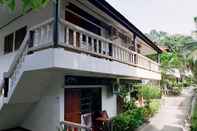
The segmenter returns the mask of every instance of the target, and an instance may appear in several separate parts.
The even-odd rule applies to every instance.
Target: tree
[[[22,6],[22,10],[25,11],[29,10],[30,9],[34,9],[32,10],[38,9],[45,6],[49,1],[50,0],[21,0]],[[5,6],[7,7],[13,11],[16,9],[17,0],[0,0],[0,4]]]
[[[191,36],[187,36],[179,34],[171,35],[166,32],[162,31],[158,31],[153,29],[154,30],[152,30],[148,33],[146,33],[146,36],[151,39],[151,40],[155,42],[159,45],[164,45],[174,50],[179,49],[179,47],[184,45],[184,44],[193,42],[194,41]]]
[[[161,83],[164,83],[164,86],[166,83],[170,83],[172,81],[170,77],[167,75],[166,74],[168,71],[174,68],[181,70],[184,70],[189,68],[192,69],[195,79],[197,78],[197,64],[196,60],[197,54],[197,43],[195,42],[194,41],[191,36],[187,36],[179,34],[171,35],[165,32],[161,31],[152,30],[147,35],[150,39],[157,42],[159,46],[160,45],[163,45],[169,48],[171,52],[167,52],[160,55],[161,63],[162,79]]]
[[[182,53],[189,59],[193,61],[197,61],[197,42],[192,42],[190,43],[186,43],[186,44],[182,46]]]
[[[189,66],[192,71],[194,78],[194,80],[197,84],[197,42],[191,42],[193,43],[188,43],[183,46],[182,48],[182,52],[188,60]]]
[[[171,35],[167,36],[162,39],[161,39],[160,43],[162,43],[162,44],[167,46],[171,48],[171,49],[175,51],[180,52],[181,47],[187,43],[189,43],[195,41],[191,38],[193,37],[181,35],[179,34],[175,34],[177,35]]]
[[[182,66],[182,62],[181,59],[176,52],[164,52],[166,53],[162,53],[160,56],[161,64],[161,68],[164,73],[169,70],[173,68],[180,68]]]
[[[165,36],[166,38],[168,34],[167,33],[162,31],[158,31],[153,29],[154,30],[149,31],[151,32],[145,34],[148,38],[157,43],[160,44],[161,38],[162,40]]]

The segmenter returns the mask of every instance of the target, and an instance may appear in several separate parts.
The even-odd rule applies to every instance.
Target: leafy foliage
[[[145,85],[146,84],[137,85],[139,86],[139,95],[143,97],[144,99],[148,100],[153,99],[160,98],[161,94],[161,92],[160,88],[152,85],[147,84]]]
[[[174,49],[187,43],[193,42],[193,40],[191,36],[187,36],[179,34],[171,35],[166,32],[162,31],[158,31],[154,29],[152,30],[148,33],[146,34],[148,38],[149,38],[153,41],[158,42],[156,43],[160,45],[164,45],[166,46]]]
[[[144,109],[144,117],[147,119],[151,117],[156,113],[159,111],[160,107],[160,101],[157,99],[152,99],[151,101],[150,99],[149,105],[147,105]]]
[[[181,59],[176,52],[165,52],[164,54],[163,52],[160,56],[161,64],[162,69],[165,71],[166,71],[172,68],[178,68],[182,66],[183,64],[181,60]]]
[[[192,37],[188,36],[181,35],[179,34],[177,34],[175,35],[168,36],[163,38],[165,39],[163,39],[159,42],[162,43],[167,46],[171,47],[172,49],[176,51],[179,50],[179,47],[187,43],[192,42],[193,42],[193,41]]]
[[[133,130],[138,127],[142,124],[143,124],[144,120],[144,109],[142,108],[135,108],[137,109],[130,110],[120,114],[112,120],[113,124],[115,129],[122,131],[129,131]]]
[[[128,101],[130,102],[126,102],[123,106],[124,111],[127,111],[132,110],[137,108],[137,107],[134,102],[135,101]]]
[[[166,37],[167,37],[168,34],[166,32],[154,30],[149,31],[151,32],[145,34],[148,38],[157,43],[161,43],[159,42]]]
[[[194,75],[194,77],[197,83],[197,62],[196,64],[197,58],[197,42],[194,41],[191,36],[187,36],[179,34],[171,35],[167,33],[162,31],[152,30],[147,35],[151,40],[156,41],[158,45],[161,45],[167,47],[171,52],[164,53],[160,55],[161,62],[162,78],[162,83],[165,83],[170,81],[169,77],[166,77],[165,75],[170,69],[175,68],[180,70],[191,69]]]
[[[193,61],[193,62],[197,61],[197,42],[190,42],[192,43],[188,43],[182,46],[182,52],[188,59]]]
[[[49,1],[50,0],[21,0],[22,4],[22,7],[23,11],[27,11],[29,9],[38,9],[45,6]],[[16,0],[0,0],[0,4],[5,6],[12,10],[13,12],[16,8]]]

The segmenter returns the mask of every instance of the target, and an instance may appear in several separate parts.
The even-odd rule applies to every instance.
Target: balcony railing
[[[110,40],[104,38],[82,28],[62,19],[61,20],[61,30],[63,30],[64,34],[64,36],[60,38],[60,42],[61,46],[65,47],[65,48],[74,50],[80,52],[86,53],[96,57],[105,58],[116,61],[126,64],[136,67],[138,67],[151,71],[156,72],[160,72],[159,65],[159,64],[148,58],[124,47],[120,45],[116,44]]]
[[[73,50],[79,52],[85,53],[91,55],[95,57],[104,58],[120,62],[129,65],[136,67],[138,67],[151,71],[156,72],[160,72],[159,65],[159,64],[152,60],[138,53],[121,46],[121,44],[116,44],[110,40],[95,34],[82,28],[62,19],[60,20],[59,45],[69,50]],[[33,46],[28,50],[33,51],[40,50],[52,46],[53,24],[52,19],[41,24],[36,26],[30,29],[34,31],[33,40]]]
[[[64,131],[92,131],[92,128],[88,127],[87,126],[76,123],[71,122],[67,121],[64,121],[60,123],[61,129],[59,130]]]

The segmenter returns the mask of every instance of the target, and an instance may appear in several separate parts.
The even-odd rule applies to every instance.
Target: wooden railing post
[[[76,36],[76,31],[73,31],[73,46],[76,47],[76,40],[77,42],[76,38],[77,34]]]

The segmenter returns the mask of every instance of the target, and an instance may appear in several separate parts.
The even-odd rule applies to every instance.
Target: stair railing
[[[92,128],[87,126],[72,122],[67,121],[64,121],[60,122],[60,124],[61,127],[60,131],[92,131]]]
[[[20,75],[22,74],[21,67],[22,69],[22,64],[23,64],[25,60],[25,56],[28,54],[30,47],[33,48],[31,45],[33,45],[34,39],[31,38],[31,33],[37,31],[40,27],[40,31],[42,34],[42,36],[45,36],[42,29],[44,26],[44,30],[46,27],[47,31],[49,28],[48,24],[51,24],[53,21],[53,19],[50,19],[46,21],[29,29],[27,32],[25,37],[18,51],[17,52],[16,56],[15,56],[9,69],[7,73],[6,71],[3,76],[5,78],[9,79],[8,82],[9,83],[7,89],[8,87],[9,91],[14,89],[14,88],[19,78],[20,80]],[[52,36],[47,36],[48,39],[52,38]],[[2,85],[5,86],[5,79],[4,82]],[[50,34],[52,34],[51,32]],[[47,33],[46,35],[48,35]],[[1,89],[1,85],[0,87]]]

